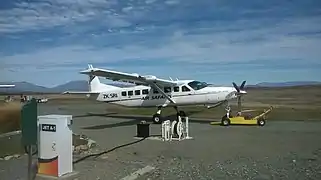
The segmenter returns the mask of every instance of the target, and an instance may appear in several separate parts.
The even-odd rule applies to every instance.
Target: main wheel
[[[155,124],[161,124],[162,122],[161,115],[159,114],[154,114],[153,117],[153,119],[152,119]]]
[[[177,114],[177,120],[179,115],[181,117],[186,117],[186,113],[183,111],[179,111]]]
[[[257,123],[258,123],[259,126],[264,126],[266,123],[264,119],[259,119]]]
[[[227,118],[226,114],[225,117],[224,115],[221,121],[221,125],[225,126],[229,126],[230,124],[230,120],[231,119]]]

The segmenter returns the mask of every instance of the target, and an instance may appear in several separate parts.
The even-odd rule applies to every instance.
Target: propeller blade
[[[241,90],[243,90],[245,85],[246,81],[243,81],[240,87]]]
[[[234,87],[237,91],[239,94],[240,90],[239,88],[234,82],[232,83]]]

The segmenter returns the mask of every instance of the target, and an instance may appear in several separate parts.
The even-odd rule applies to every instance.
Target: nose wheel
[[[156,109],[158,109],[156,113],[153,115],[152,120],[155,124],[161,124],[163,120],[161,114],[162,107],[160,106]]]

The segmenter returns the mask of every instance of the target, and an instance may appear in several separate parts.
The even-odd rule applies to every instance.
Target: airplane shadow
[[[141,121],[145,121],[148,123],[152,123],[152,119],[153,118],[144,116],[136,115],[138,116],[128,115],[123,115],[116,113],[87,113],[87,115],[75,116],[78,117],[102,117],[106,117],[118,119],[129,119],[129,121],[121,122],[112,124],[98,125],[88,127],[84,127],[81,129],[86,129],[95,130],[111,128],[118,127],[130,126],[135,125],[141,122]],[[189,120],[190,123],[208,124],[211,122],[208,120],[202,120],[195,118]],[[176,120],[176,114],[171,114],[171,115],[163,117],[166,120],[170,119],[171,120]],[[186,113],[189,115],[189,116],[193,114],[201,112],[201,110],[197,110],[199,111],[190,111]]]

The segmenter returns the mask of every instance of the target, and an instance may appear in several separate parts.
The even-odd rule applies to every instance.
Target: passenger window
[[[140,90],[135,90],[135,95],[140,95]]]
[[[171,92],[171,87],[164,87],[164,92],[167,93]]]
[[[127,95],[126,91],[123,91],[122,94],[122,96],[127,96]]]
[[[143,91],[142,89],[142,94],[148,94],[149,93],[148,89],[144,89]]]
[[[153,93],[156,94],[158,94],[159,93],[157,89],[153,89]]]
[[[128,96],[132,96],[133,95],[133,91],[128,91]]]
[[[191,90],[185,86],[182,86],[182,90],[183,92],[187,92]]]
[[[175,86],[177,87],[174,87],[174,92],[179,92],[179,87]]]

